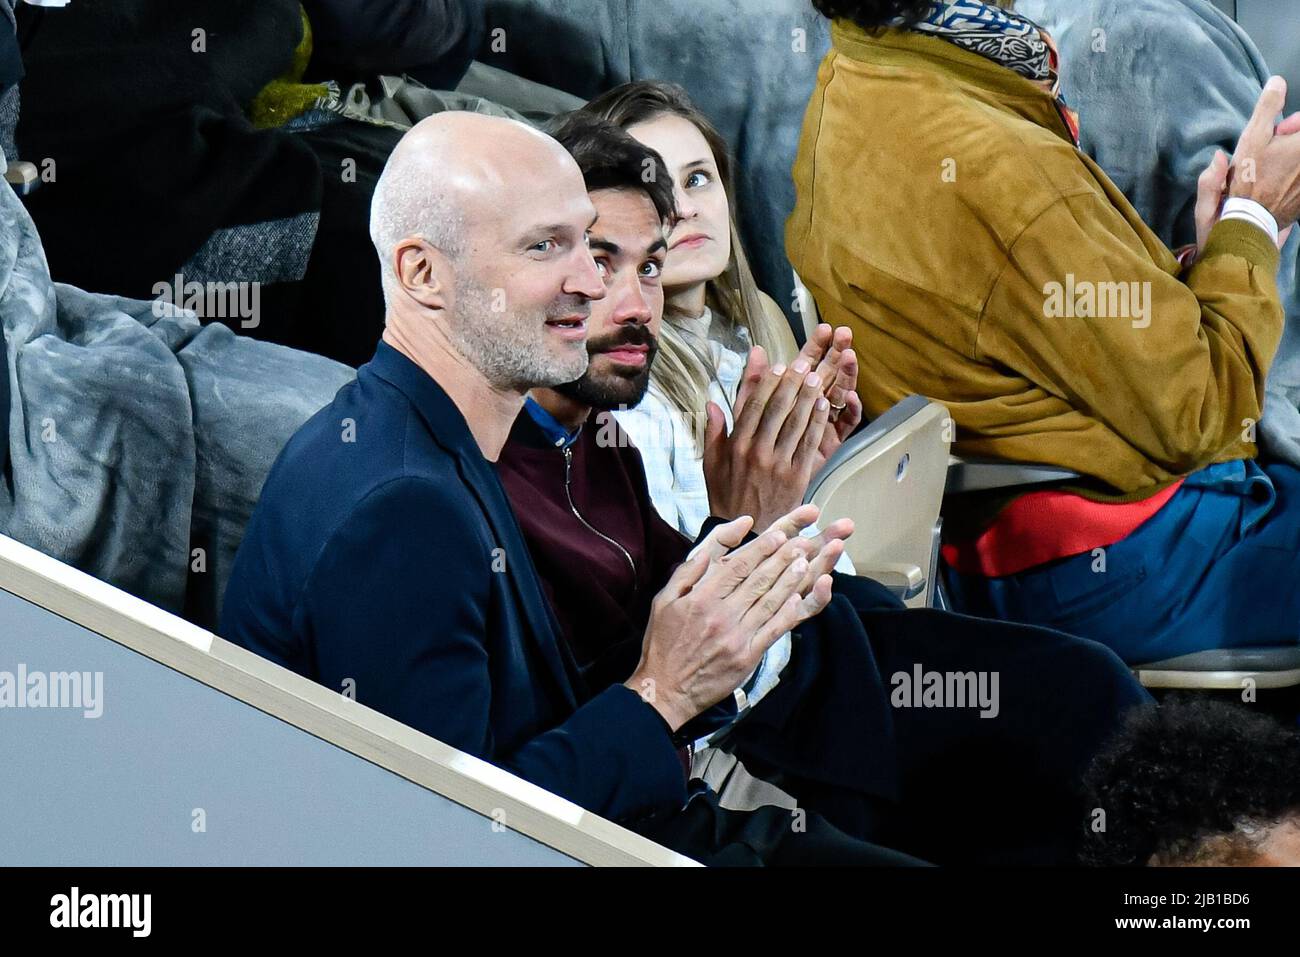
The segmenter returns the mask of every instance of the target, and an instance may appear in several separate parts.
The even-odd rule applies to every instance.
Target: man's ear
[[[410,237],[398,243],[393,250],[394,270],[399,284],[412,299],[430,309],[446,309],[453,273],[450,259],[443,253],[421,237]]]

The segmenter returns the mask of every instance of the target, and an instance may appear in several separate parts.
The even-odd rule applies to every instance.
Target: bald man
[[[519,123],[473,114],[444,113],[417,124],[394,150],[374,194],[371,233],[382,264],[387,326],[373,360],[291,439],[272,469],[238,554],[226,594],[221,631],[226,638],[465,751],[483,757],[602,815],[631,823],[671,820],[686,804],[687,782],[675,734],[692,719],[733,692],[781,634],[825,608],[841,541],[814,544],[797,535],[817,514],[806,506],[742,546],[752,522],[745,517],[716,528],[653,601],[639,665],[624,684],[588,689],[562,641],[508,501],[493,466],[530,389],[570,382],[585,372],[588,304],[606,293],[586,241],[596,215],[577,164],[557,142]],[[754,821],[778,845],[792,832],[788,812]],[[871,846],[853,844],[839,859],[880,862]],[[737,844],[743,862],[753,834]],[[802,845],[822,840],[810,827]]]

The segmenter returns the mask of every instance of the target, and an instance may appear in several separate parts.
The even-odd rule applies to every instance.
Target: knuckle
[[[755,591],[765,594],[770,592],[777,580],[777,570],[763,570],[755,573],[751,580]]]
[[[723,615],[721,615],[718,609],[715,607],[709,610],[705,615],[702,626],[704,633],[711,637],[717,637],[725,635],[727,623]]]
[[[789,624],[787,612],[788,608],[787,604],[791,596],[792,592],[785,592],[781,594],[772,596],[771,605],[767,612],[769,618],[783,627],[783,628]]]
[[[724,657],[730,668],[742,668],[747,662],[748,636],[737,633],[728,636],[729,639],[725,646]]]
[[[779,607],[780,603],[774,594],[768,593],[758,604],[758,609],[761,619],[765,620],[771,618],[775,613]]]

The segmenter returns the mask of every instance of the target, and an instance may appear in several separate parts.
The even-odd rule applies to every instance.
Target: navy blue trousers
[[[955,609],[973,615],[1046,626],[1103,643],[1132,665],[1213,648],[1291,644],[1300,641],[1300,471],[1291,466],[1240,460],[1211,466],[1190,475],[1168,504],[1127,538],[1105,548],[998,578],[959,575],[948,568],[948,580]]]

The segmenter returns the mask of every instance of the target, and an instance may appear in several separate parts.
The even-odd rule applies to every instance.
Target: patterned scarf
[[[1027,17],[974,0],[933,0],[929,10],[918,22],[907,25],[909,29],[931,35],[992,60],[1026,78],[1051,95],[1077,147],[1079,140],[1078,114],[1068,106],[1060,89],[1058,70],[1059,55],[1056,45],[1048,33]],[[890,25],[904,26],[901,18]]]

